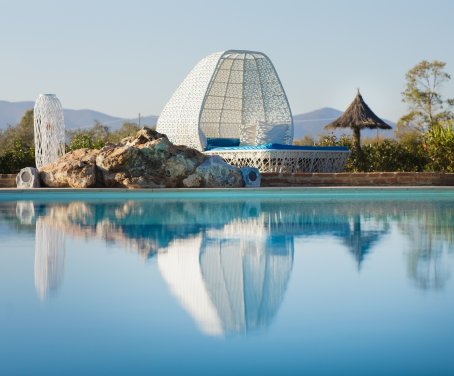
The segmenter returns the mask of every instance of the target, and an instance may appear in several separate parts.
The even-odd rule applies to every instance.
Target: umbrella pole
[[[354,127],[353,130],[353,141],[354,147],[359,156],[360,152],[361,154],[361,146],[360,142],[361,142],[360,128],[356,127]]]

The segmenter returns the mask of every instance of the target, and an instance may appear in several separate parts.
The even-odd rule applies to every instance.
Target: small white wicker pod
[[[259,142],[273,142],[293,144],[293,120],[289,104],[284,90],[274,67],[269,58],[264,53],[240,50],[229,50],[210,55],[199,62],[188,75],[175,92],[163,110],[158,120],[157,131],[166,134],[173,143],[187,145],[202,151],[206,148],[206,138],[233,138],[240,139],[242,144],[254,145]],[[268,138],[259,131],[268,128],[281,129],[279,142]]]
[[[53,162],[65,153],[65,131],[64,118],[62,106],[58,98],[53,94],[40,94],[35,102],[34,111],[34,129],[35,157],[36,167],[39,169],[45,165]]]

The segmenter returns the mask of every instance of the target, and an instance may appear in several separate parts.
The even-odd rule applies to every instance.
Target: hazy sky
[[[265,52],[274,63],[288,96],[294,115],[327,106],[344,110],[352,100],[359,86],[365,99],[378,115],[396,121],[407,109],[400,99],[406,71],[422,59],[447,61],[446,70],[454,75],[454,1],[447,0],[311,1],[262,0],[196,1],[171,0],[155,1],[42,0],[38,1],[0,0],[0,99],[12,101],[35,100],[39,93],[56,93],[65,108],[89,108],[113,115],[132,118],[140,111],[143,115],[158,114],[180,82],[198,61],[210,53],[228,49],[248,49]],[[444,95],[454,97],[454,79],[444,87]]]

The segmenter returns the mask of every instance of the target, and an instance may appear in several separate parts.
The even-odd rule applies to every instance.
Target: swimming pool
[[[289,189],[244,190],[89,191],[60,190],[38,191],[12,191],[0,194],[0,374],[240,374],[454,374],[454,322],[454,191],[450,189]]]

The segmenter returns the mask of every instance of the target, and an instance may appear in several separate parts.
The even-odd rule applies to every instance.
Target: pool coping
[[[354,187],[348,186],[330,187],[284,187],[242,188],[182,188],[136,189],[114,188],[100,188],[80,189],[70,188],[0,189],[0,203],[11,202],[31,201],[44,203],[49,202],[62,202],[85,201],[95,203],[138,201],[175,201],[184,202],[188,201],[213,202],[240,201],[251,204],[260,201],[266,202],[299,201],[307,201],[320,200],[328,203],[333,201],[382,200],[394,200],[399,202],[417,200],[426,200],[430,201],[445,200],[454,201],[454,188],[443,186],[388,186],[377,187],[363,186]]]
[[[454,190],[454,186],[446,185],[392,185],[388,185],[366,186],[362,185],[354,186],[338,185],[340,186],[298,186],[278,187],[274,186],[268,187],[252,187],[230,188],[139,188],[135,189],[121,188],[102,188],[98,187],[92,188],[56,188],[52,187],[28,188],[0,188],[0,193],[5,192],[90,192],[161,192],[181,192],[212,191],[257,191],[272,190],[276,191],[283,190],[342,190],[361,189],[359,190],[392,189],[406,190],[413,189],[429,190],[434,189],[443,189]]]
[[[378,186],[349,186],[342,185],[338,186],[300,186],[278,187],[225,188],[148,188],[138,189],[116,188],[47,188],[49,187],[27,189],[21,188],[0,188],[0,197],[7,194],[22,195],[37,195],[53,193],[58,194],[85,194],[108,193],[123,194],[130,196],[148,194],[155,196],[168,195],[168,194],[175,195],[181,194],[190,195],[195,195],[211,193],[228,193],[244,195],[250,195],[254,193],[277,193],[281,192],[296,193],[310,192],[351,191],[359,191],[363,192],[368,191],[437,191],[454,192],[454,186],[417,186],[388,185]]]

